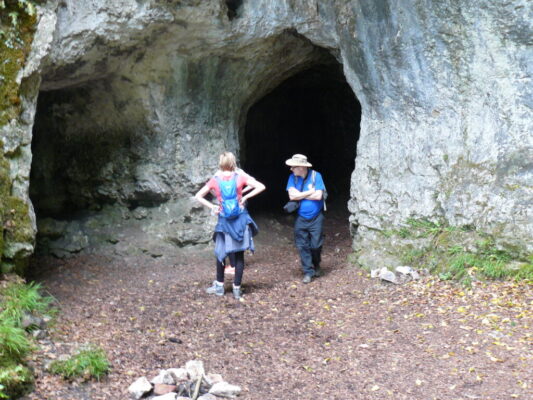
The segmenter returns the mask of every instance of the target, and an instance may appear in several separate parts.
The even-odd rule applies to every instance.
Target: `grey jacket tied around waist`
[[[253,237],[258,233],[258,227],[249,214],[246,209],[236,218],[231,220],[219,215],[218,222],[215,228],[213,239],[215,242],[215,254],[218,260],[222,262],[229,253],[237,252],[247,250],[254,251]]]

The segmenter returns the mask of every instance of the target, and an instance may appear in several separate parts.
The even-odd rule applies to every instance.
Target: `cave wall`
[[[530,156],[533,144],[531,110],[531,87],[527,64],[532,59],[531,44],[531,6],[522,1],[506,2],[382,2],[360,1],[352,9],[355,20],[340,34],[345,64],[352,67],[356,92],[363,103],[363,115],[356,167],[352,178],[351,223],[358,228],[355,243],[360,249],[377,238],[374,232],[392,224],[398,224],[410,217],[426,217],[443,220],[453,225],[470,224],[498,236],[502,244],[531,249],[532,226],[533,172]],[[364,46],[342,45],[353,42],[354,37]]]
[[[48,2],[39,9],[41,17],[28,72],[20,76],[21,84],[31,88],[23,114],[1,130],[3,137],[29,138],[18,156],[8,158],[13,176],[19,176],[13,193],[32,209],[29,197],[30,142],[39,89],[45,114],[37,116],[36,139],[57,132],[54,142],[75,154],[86,146],[84,156],[90,157],[94,147],[116,140],[117,147],[98,161],[92,175],[71,166],[62,171],[79,184],[69,201],[100,210],[89,223],[77,221],[73,229],[48,218],[42,232],[51,231],[50,238],[82,237],[75,250],[100,237],[111,244],[121,240],[116,234],[102,233],[102,216],[110,214],[126,226],[140,229],[146,249],[162,241],[177,246],[208,240],[208,216],[189,199],[216,167],[216,155],[225,148],[240,153],[239,145],[249,108],[287,78],[321,61],[322,50],[331,53],[343,66],[344,74],[362,107],[361,131],[351,185],[350,218],[355,246],[362,251],[376,242],[378,231],[401,223],[410,216],[443,219],[452,224],[472,224],[498,235],[501,240],[531,250],[533,233],[531,203],[533,197],[531,91],[531,5],[526,0],[502,1],[355,1],[271,0],[243,1],[241,6],[229,13],[225,1],[87,1]],[[36,177],[55,179],[51,171],[63,162],[40,148],[35,157],[47,167],[33,172]],[[33,246],[24,239],[26,249]]]

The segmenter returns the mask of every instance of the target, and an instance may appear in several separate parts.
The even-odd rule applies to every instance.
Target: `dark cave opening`
[[[282,212],[282,206],[287,201],[286,184],[290,171],[284,162],[295,153],[305,154],[313,165],[323,176],[328,193],[328,209],[346,210],[350,191],[350,178],[355,165],[356,149],[360,128],[361,106],[344,76],[341,65],[332,57],[331,61],[314,66],[289,78],[251,107],[247,115],[244,136],[244,142],[241,148],[244,170],[266,185],[267,190],[251,202],[250,209],[278,212]]]
[[[30,196],[38,218],[50,217],[62,220],[69,220],[82,217],[88,213],[101,211],[102,207],[121,201],[128,207],[134,207],[136,202],[141,202],[143,198],[124,195],[128,189],[127,180],[140,156],[131,151],[135,138],[128,129],[118,129],[112,130],[98,124],[96,114],[101,113],[100,109],[90,99],[93,94],[91,87],[74,87],[60,90],[41,92],[38,99],[32,142],[32,163],[30,177]],[[152,199],[147,199],[146,203],[150,205]],[[107,110],[112,116],[112,110]]]
[[[243,0],[226,0],[227,11],[227,15],[229,20],[232,20],[238,17],[239,8],[241,7]]]

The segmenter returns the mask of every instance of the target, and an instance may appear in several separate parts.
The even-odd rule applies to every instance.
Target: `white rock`
[[[172,368],[167,370],[167,372],[171,374],[173,376],[174,380],[176,383],[184,381],[186,381],[189,379],[187,371],[185,368]]]
[[[371,270],[371,278],[375,278],[379,277],[379,276],[381,269],[377,268],[379,269],[375,269]]]
[[[212,394],[208,393],[203,395],[199,397],[198,396],[198,400],[217,400],[217,397]]]
[[[415,280],[421,279],[420,278],[420,277],[419,273],[415,270],[413,270],[410,275],[411,275],[411,277]]]
[[[222,376],[220,374],[216,374],[210,373],[206,375],[205,378],[209,386],[211,386],[217,383],[222,382],[224,381]]]
[[[177,394],[172,392],[173,393],[168,393],[164,395],[153,397],[152,400],[177,400]]]
[[[397,266],[395,269],[396,272],[407,275],[412,274],[410,273],[414,270],[409,266]]]
[[[152,385],[153,384],[161,384],[174,385],[176,382],[173,375],[167,370],[160,370],[159,374],[151,380]]]
[[[190,379],[194,381],[195,381],[201,376],[205,375],[205,370],[203,364],[203,362],[199,360],[191,360],[186,363],[185,368],[186,369]]]
[[[400,266],[396,267],[395,271],[404,275],[408,275],[409,276],[413,279],[416,280],[420,278],[420,276],[418,272],[409,266]]]
[[[213,385],[209,391],[210,394],[221,397],[233,398],[239,395],[242,389],[238,386],[230,384],[226,382],[220,382]]]
[[[399,283],[397,278],[394,272],[390,271],[385,267],[384,267],[380,270],[379,277],[380,279],[396,284],[398,284]]]
[[[130,397],[136,400],[140,399],[143,395],[151,391],[152,390],[152,386],[146,377],[141,377],[134,382],[129,386],[128,391],[130,393]]]

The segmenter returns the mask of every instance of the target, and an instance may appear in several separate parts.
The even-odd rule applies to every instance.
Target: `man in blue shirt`
[[[301,154],[294,154],[292,158],[287,160],[286,164],[291,167],[292,174],[288,178],[287,189],[290,200],[296,201],[300,202],[294,227],[295,243],[300,255],[301,263],[304,275],[303,283],[310,283],[313,277],[318,277],[321,273],[320,265],[323,240],[323,215],[325,186],[321,174],[318,172],[311,170],[312,164],[307,161],[307,157]]]

